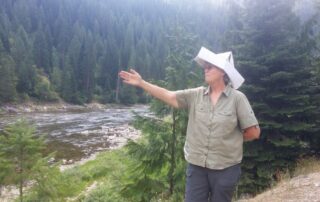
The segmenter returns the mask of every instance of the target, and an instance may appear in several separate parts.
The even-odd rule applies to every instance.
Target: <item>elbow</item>
[[[171,91],[169,96],[169,100],[168,104],[175,108],[179,108],[179,106],[176,95],[175,93]]]
[[[254,135],[254,139],[259,139],[260,137],[260,132],[255,134]]]
[[[255,132],[253,136],[254,136],[254,139],[259,139],[260,137],[261,131],[259,127],[257,127]]]
[[[252,127],[250,128],[246,130],[245,129],[244,136],[244,140],[246,141],[250,141],[255,140],[260,138],[260,132],[261,132],[259,127]]]

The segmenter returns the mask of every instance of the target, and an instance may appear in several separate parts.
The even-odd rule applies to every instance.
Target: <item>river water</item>
[[[110,108],[95,110],[52,112],[29,112],[9,114],[9,113],[0,115],[0,129],[2,129],[5,125],[13,123],[19,119],[24,118],[33,124],[36,128],[37,134],[45,136],[45,139],[48,145],[47,152],[56,152],[56,159],[63,159],[75,161],[85,158],[96,152],[117,148],[125,144],[128,139],[134,139],[139,136],[139,132],[129,125],[134,119],[134,112],[140,115],[146,116],[150,115],[148,106],[142,105],[135,105],[130,107],[122,106],[118,106]]]

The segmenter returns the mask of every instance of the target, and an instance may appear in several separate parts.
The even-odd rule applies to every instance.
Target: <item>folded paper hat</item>
[[[232,52],[227,52],[216,54],[212,52],[204,47],[202,47],[197,55],[194,60],[201,66],[203,67],[205,66],[205,62],[207,62],[223,70],[227,74],[231,81],[233,88],[237,89],[241,86],[244,81],[244,79],[239,72],[235,69],[234,64]]]

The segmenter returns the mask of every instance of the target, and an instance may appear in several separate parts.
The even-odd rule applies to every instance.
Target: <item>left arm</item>
[[[257,125],[244,129],[243,135],[244,137],[244,141],[251,141],[259,138],[260,136],[260,129],[258,125]]]

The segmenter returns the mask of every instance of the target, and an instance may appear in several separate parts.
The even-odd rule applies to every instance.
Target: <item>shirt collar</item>
[[[230,83],[228,83],[225,88],[223,92],[223,94],[224,94],[228,97],[229,96],[231,92],[231,88],[232,88]],[[208,95],[211,90],[210,86],[208,86],[205,88],[204,95]]]

